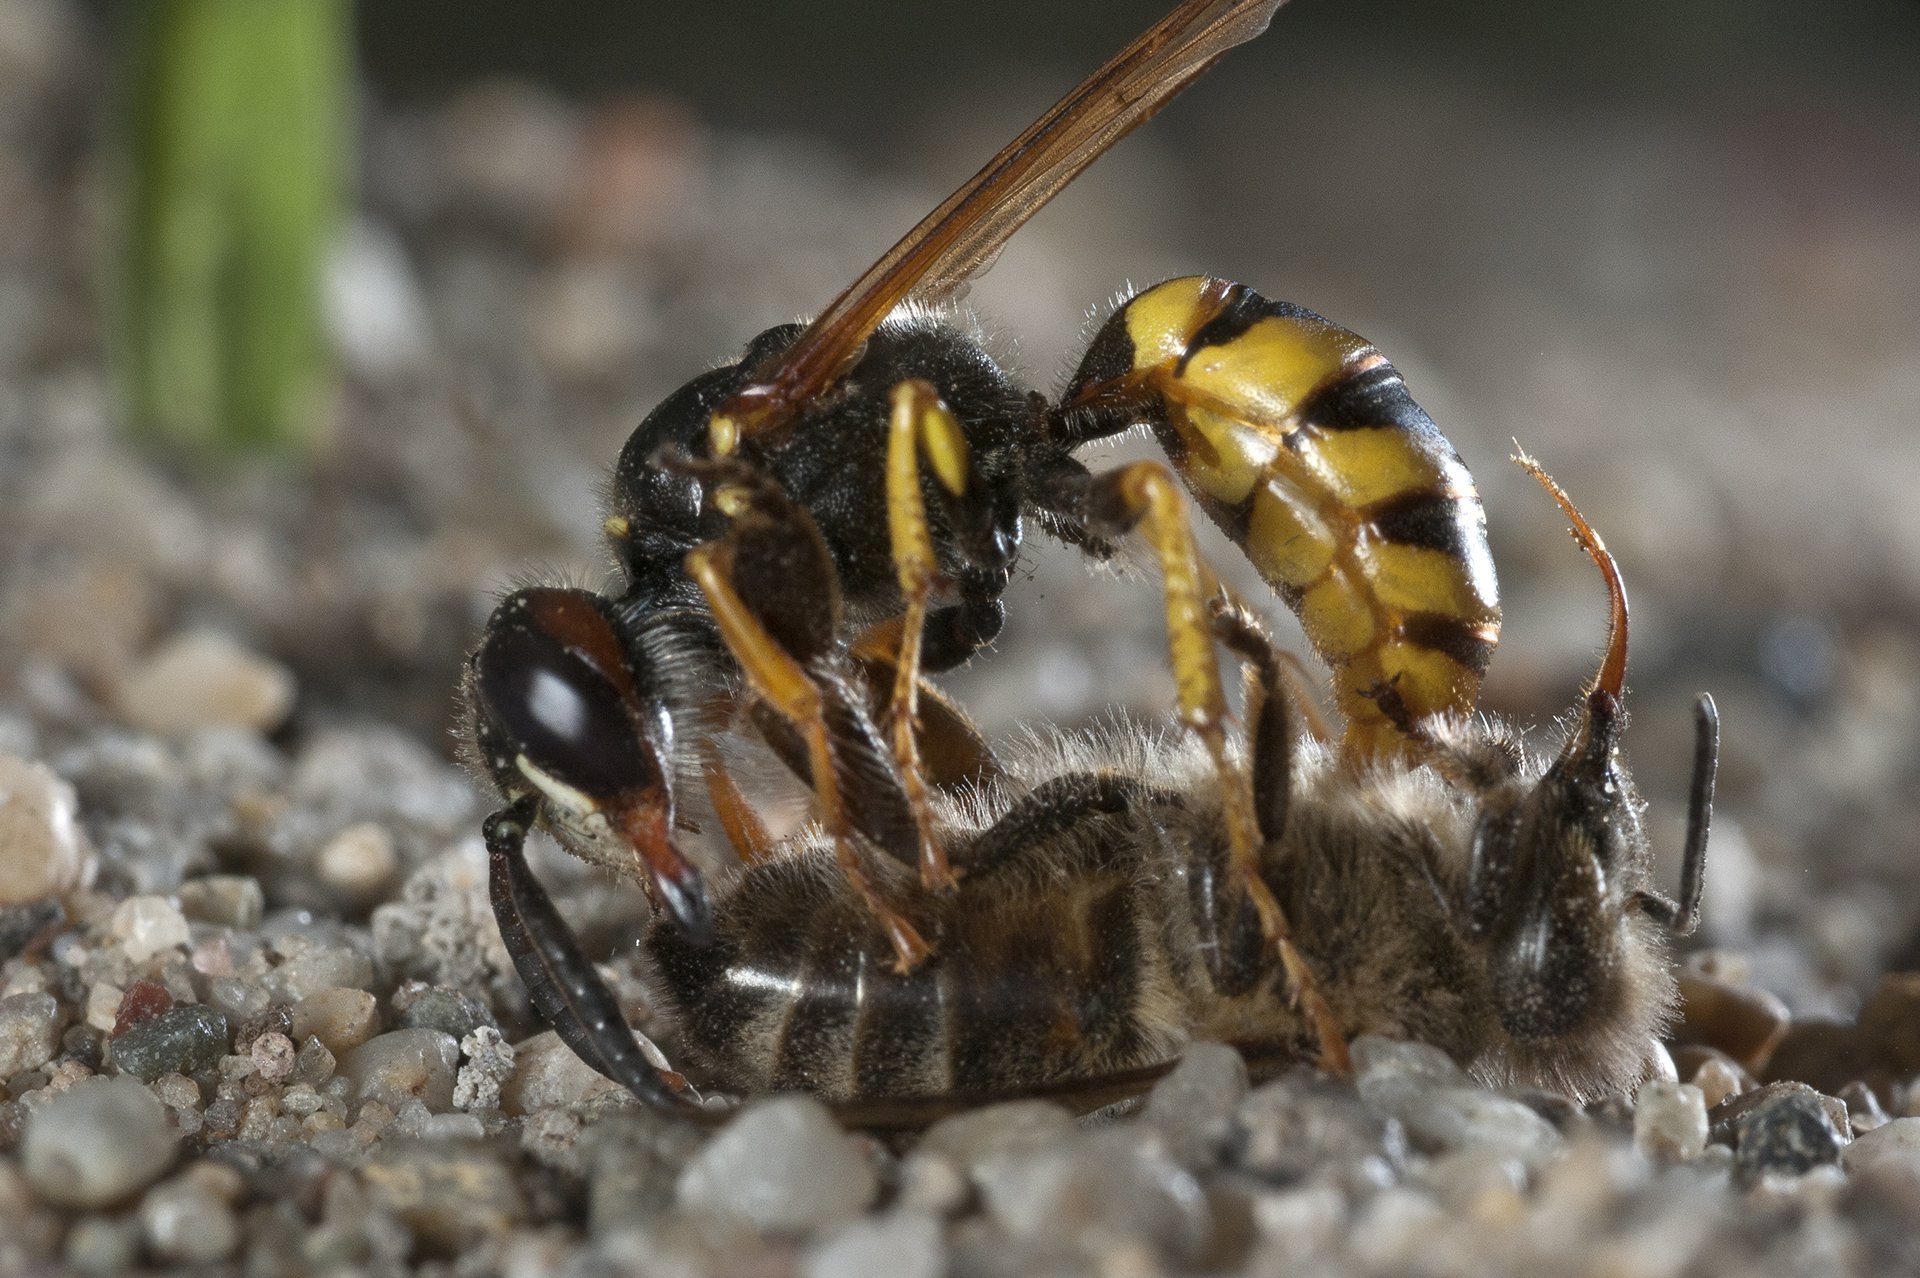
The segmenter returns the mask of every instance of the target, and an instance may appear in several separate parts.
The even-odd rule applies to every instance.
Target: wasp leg
[[[915,736],[921,775],[932,789],[949,790],[981,785],[1003,773],[1000,765],[984,735],[960,705],[922,677],[916,695],[917,720]],[[899,622],[897,618],[874,627],[854,645],[852,655],[869,690],[868,705],[882,731],[891,734],[896,729],[894,720],[899,648]]]
[[[1179,483],[1164,464],[1138,462],[1088,480],[1067,516],[1082,524],[1097,538],[1117,538],[1138,528],[1154,551],[1161,569],[1171,666],[1176,684],[1180,719],[1207,749],[1217,776],[1229,843],[1229,898],[1234,909],[1242,902],[1254,912],[1262,945],[1274,948],[1289,932],[1287,921],[1270,889],[1258,875],[1259,830],[1250,783],[1228,754],[1226,723],[1229,712],[1214,649],[1215,638],[1210,602],[1218,593],[1217,581],[1198,555]],[[1071,495],[1071,471],[1055,476],[1055,490]]]
[[[829,695],[744,598],[736,580],[737,540],[731,540],[698,546],[686,556],[686,571],[705,593],[719,631],[759,697],[799,734],[805,753],[805,775],[810,780],[825,828],[834,840],[837,859],[848,880],[882,924],[895,951],[898,971],[910,971],[933,952],[911,923],[882,897],[868,874],[843,792],[828,712],[852,708],[829,704]]]
[[[758,814],[744,794],[716,748],[708,744],[702,749],[702,769],[709,795],[720,823],[731,844],[744,863],[751,865],[770,861],[776,853],[775,842]]]
[[[930,890],[950,890],[957,884],[945,850],[933,832],[931,802],[918,744],[922,644],[937,562],[921,489],[920,464],[923,459],[947,493],[956,498],[966,493],[971,469],[964,431],[930,383],[916,378],[892,388],[886,473],[886,495],[892,555],[904,603],[891,709],[892,743],[917,831],[921,882]]]
[[[649,1104],[668,1109],[694,1108],[683,1077],[650,1063],[624,1019],[617,1000],[602,981],[566,923],[525,862],[524,841],[540,811],[537,799],[527,794],[485,820],[484,836],[489,855],[489,896],[504,943],[537,1011],[581,1060]]]
[[[1250,764],[1255,810],[1262,836],[1270,846],[1283,842],[1290,804],[1294,733],[1284,655],[1250,614],[1238,606],[1224,603],[1215,606],[1214,629],[1221,642],[1246,661],[1251,675],[1246,717],[1253,726]],[[1295,998],[1313,1025],[1319,1042],[1321,1066],[1331,1072],[1350,1073],[1352,1069],[1346,1036],[1312,968],[1288,936],[1280,938],[1279,953]]]

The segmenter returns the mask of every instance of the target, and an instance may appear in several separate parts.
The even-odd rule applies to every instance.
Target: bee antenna
[[[1594,681],[1593,690],[1607,692],[1617,700],[1624,697],[1627,662],[1629,628],[1627,595],[1618,567],[1599,534],[1592,528],[1562,488],[1516,441],[1516,451],[1511,460],[1543,486],[1560,506],[1572,525],[1571,534],[1600,569],[1607,584],[1610,604],[1609,636],[1603,660]]]

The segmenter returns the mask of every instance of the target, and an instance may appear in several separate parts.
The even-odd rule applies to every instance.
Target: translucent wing
[[[1208,70],[1227,51],[1263,32],[1282,0],[1185,0],[1046,112],[920,222],[832,302],[799,337],[716,414],[749,431],[782,425],[794,407],[829,386],[885,316],[910,295],[941,298],[984,270],[1015,231],[1098,156]]]

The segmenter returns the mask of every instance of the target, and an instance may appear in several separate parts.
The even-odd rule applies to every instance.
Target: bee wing
[[[779,425],[793,408],[828,387],[886,315],[910,295],[945,298],[989,266],[1009,237],[1102,152],[1160,109],[1229,50],[1263,32],[1282,0],[1185,0],[1052,107],[928,215],[847,288],[798,337],[719,413],[755,430]]]

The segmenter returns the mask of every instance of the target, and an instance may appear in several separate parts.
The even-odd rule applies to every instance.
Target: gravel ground
[[[832,1275],[1260,1273],[1669,1275],[1911,1272],[1920,1268],[1920,975],[1915,779],[1920,773],[1920,526],[1891,499],[1914,489],[1913,368],[1887,356],[1920,341],[1912,225],[1864,196],[1809,230],[1744,199],[1770,155],[1723,131],[1675,129],[1593,171],[1565,164],[1566,136],[1604,143],[1598,122],[1457,130],[1456,165],[1563,185],[1568,208],[1631,175],[1716,173],[1666,186],[1650,229],[1456,227],[1503,248],[1469,278],[1417,277],[1390,240],[1377,249],[1408,275],[1405,311],[1321,265],[1242,253],[1233,268],[1371,332],[1482,474],[1511,618],[1489,704],[1537,720],[1567,704],[1600,634],[1600,591],[1545,504],[1497,461],[1510,433],[1546,458],[1614,546],[1636,594],[1635,753],[1661,844],[1677,848],[1691,691],[1716,692],[1728,733],[1702,947],[1686,956],[1673,1078],[1598,1104],[1482,1089],[1432,1048],[1363,1039],[1350,1080],[1299,1072],[1252,1082],[1231,1049],[1199,1043],[1133,1114],[1088,1123],[1036,1102],[951,1117],[915,1140],[846,1133],[812,1100],[759,1099],[714,1133],[639,1110],[533,1021],[486,909],[480,797],[448,759],[454,671],[498,590],[532,562],[592,581],[599,474],[650,402],[761,324],[807,310],[937,195],[797,140],[714,133],[677,102],[636,96],[581,112],[519,85],[485,85],[424,109],[370,113],[362,211],[334,269],[329,299],[346,376],[318,469],[191,473],[131,450],[112,433],[93,305],[102,172],[91,107],[101,70],[73,10],[11,0],[0,23],[0,687],[0,1271]],[[1169,702],[1156,614],[1133,583],[1089,576],[1069,555],[1040,556],[1014,594],[1008,638],[952,686],[994,732],[1029,714],[1071,724],[1119,701],[1156,713]],[[1192,269],[1192,244],[1144,245],[1141,266],[1108,259],[1134,209],[1074,204],[1028,229],[980,295],[1026,342],[1039,378],[1070,353],[1082,306],[1131,271]],[[540,848],[537,865],[641,1027],[649,1011],[630,956],[640,897]],[[1331,205],[1312,219],[1329,260],[1362,251],[1378,217],[1329,154],[1298,177]],[[1122,176],[1179,186],[1177,159],[1143,139]],[[1638,287],[1612,297],[1582,281],[1629,253]],[[1384,143],[1373,165],[1418,164],[1415,139]],[[1842,148],[1823,170],[1844,192],[1860,176]],[[1242,174],[1236,198],[1258,204],[1270,179]],[[1342,93],[1338,67],[1307,90]]]

